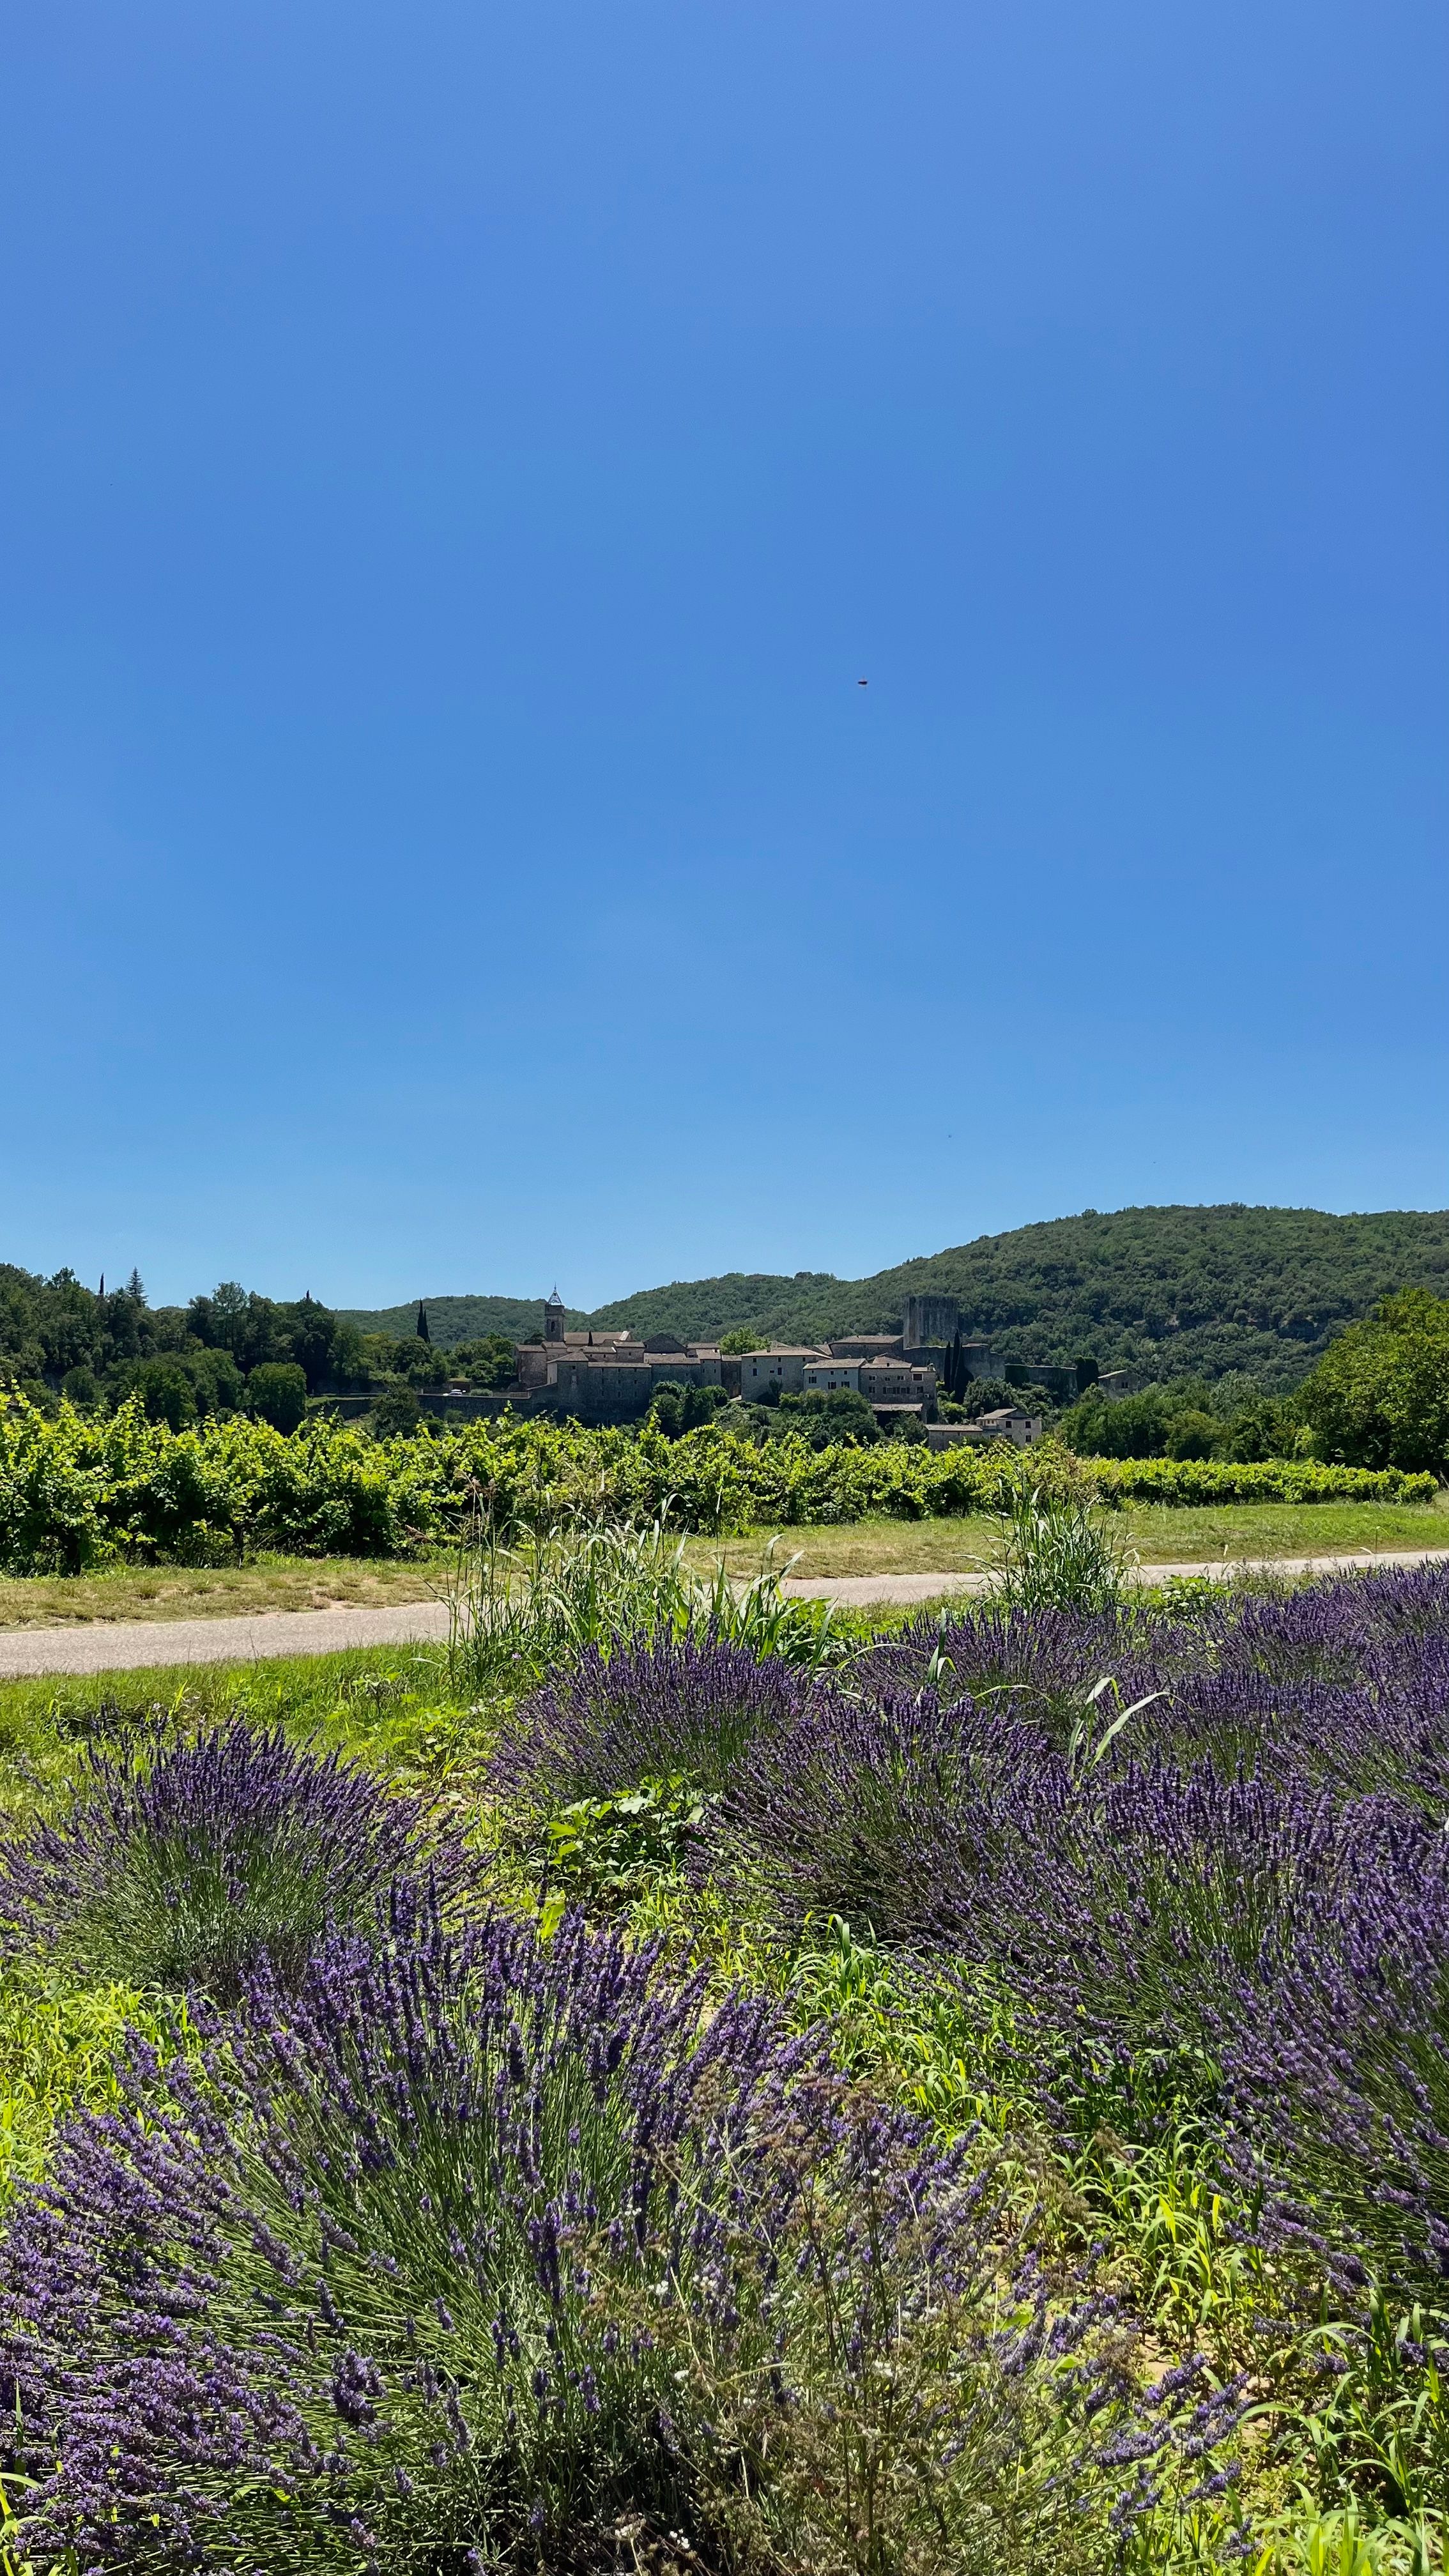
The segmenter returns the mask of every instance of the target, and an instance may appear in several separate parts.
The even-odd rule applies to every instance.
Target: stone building
[[[959,1328],[960,1316],[959,1301],[947,1295],[930,1293],[908,1296],[904,1304],[902,1341],[907,1350],[943,1347],[951,1342]]]
[[[781,1346],[741,1355],[739,1396],[746,1403],[768,1400],[772,1391],[798,1393],[804,1392],[806,1367],[830,1359],[829,1350],[822,1346]]]
[[[804,1390],[824,1392],[846,1389],[862,1394],[874,1409],[896,1413],[911,1409],[928,1417],[935,1412],[938,1379],[934,1366],[910,1363],[897,1351],[896,1355],[865,1358],[832,1355],[806,1362],[803,1373]]]
[[[903,1356],[919,1364],[931,1364],[944,1376],[946,1355],[952,1351],[961,1333],[961,1308],[957,1299],[941,1294],[910,1296],[904,1302],[903,1328],[899,1345]],[[960,1360],[969,1378],[986,1381],[1001,1381],[1006,1375],[1006,1363],[987,1339],[960,1338]]]
[[[981,1446],[996,1441],[1006,1440],[1018,1446],[1034,1445],[1043,1435],[1043,1418],[1029,1414],[1018,1406],[997,1409],[970,1423],[933,1423],[928,1425],[927,1438],[932,1449],[943,1450],[958,1446]]]
[[[772,1400],[777,1394],[846,1388],[862,1394],[884,1422],[907,1412],[934,1419],[939,1375],[930,1356],[908,1350],[902,1335],[863,1335],[825,1345],[783,1345],[726,1359],[712,1342],[686,1344],[666,1332],[642,1340],[630,1331],[568,1330],[565,1307],[556,1289],[544,1305],[540,1338],[517,1346],[515,1387],[488,1400],[491,1407],[509,1399],[529,1411],[554,1410],[594,1425],[642,1419],[661,1385],[718,1386],[747,1403]]]
[[[720,1354],[713,1344],[686,1345],[665,1333],[642,1342],[630,1332],[568,1331],[565,1321],[566,1310],[556,1288],[544,1307],[542,1340],[518,1345],[516,1364],[519,1391],[537,1403],[591,1424],[614,1423],[642,1418],[660,1385],[720,1385]]]

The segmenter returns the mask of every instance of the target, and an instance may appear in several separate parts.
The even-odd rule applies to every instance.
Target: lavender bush
[[[761,2003],[734,1994],[708,2017],[698,1989],[662,1990],[652,1960],[565,1924],[551,1946],[499,1921],[450,1940],[433,1923],[374,1951],[352,1938],[318,1954],[297,1997],[258,1971],[203,2071],[136,2048],[120,2111],[71,2124],[47,2182],[20,2199],[0,2246],[0,2465],[21,2508],[20,2550],[88,2568],[562,2570],[662,2563],[883,2576],[1099,2566],[1163,2490],[1220,2490],[1213,2454],[1237,2413],[1191,2363],[1127,2406],[1111,2316],[1090,2298],[1060,2309],[986,2175],[832,2073],[818,2037],[788,2039]]]
[[[754,1743],[717,1805],[693,1866],[754,1883],[787,1926],[835,1913],[888,1943],[954,1961],[1002,1997],[1043,2090],[1085,2134],[1104,2121],[1135,2136],[1188,2114],[1215,2125],[1221,2160],[1277,2237],[1307,2238],[1341,2275],[1368,2268],[1411,2292],[1438,2293],[1449,2270],[1449,1738],[1445,1644],[1449,1583],[1439,1574],[1341,1584],[1286,1600],[1216,1605],[1193,1627],[1053,1615],[1025,1623],[982,1616],[876,1654],[868,1699],[808,1706],[791,1726]],[[954,1698],[899,1688],[928,1669]]]
[[[1225,1774],[1242,1765],[1311,1776],[1340,1792],[1395,1790],[1438,1819],[1449,1809],[1449,1567],[1358,1576],[1270,1597],[1220,1595],[1187,1620],[1142,1601],[1107,1615],[1048,1610],[1026,1618],[988,1607],[874,1648],[857,1669],[876,1696],[918,1691],[928,1676],[941,1697],[1008,1698],[1065,1746],[1091,1690],[1109,1676],[1120,1704],[1140,1706],[1141,1716],[1115,1747],[1118,1760],[1152,1752],[1213,1761]]]
[[[82,1983],[202,1991],[228,2001],[263,1956],[283,1980],[296,1981],[325,1931],[372,1922],[393,1880],[431,1881],[446,1903],[459,1899],[476,1875],[459,1840],[422,1801],[391,1796],[360,1766],[336,1754],[291,1746],[281,1729],[263,1730],[241,1719],[172,1741],[153,1736],[139,1747],[91,1748],[86,1789],[67,1818],[39,1823],[0,1855],[0,1957],[44,1957]]]
[[[680,1778],[699,1790],[712,1791],[730,1777],[749,1745],[774,1736],[808,1704],[812,1687],[809,1672],[781,1658],[758,1659],[740,1645],[685,1640],[618,1648],[606,1658],[596,1647],[505,1716],[491,1767],[491,1783],[500,1794],[548,1806],[626,1790],[647,1779]]]

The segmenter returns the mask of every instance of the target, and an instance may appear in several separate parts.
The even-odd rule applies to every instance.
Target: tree
[[[187,1309],[188,1331],[206,1346],[225,1348],[237,1354],[248,1303],[246,1291],[236,1282],[220,1282],[210,1296],[195,1296]]]
[[[134,1372],[131,1382],[132,1391],[139,1396],[149,1420],[167,1423],[173,1432],[180,1432],[195,1423],[198,1411],[195,1391],[188,1373],[178,1359],[167,1355],[143,1360]]]
[[[332,1388],[341,1391],[366,1388],[372,1379],[360,1332],[354,1324],[336,1322],[326,1374]]]
[[[1004,1382],[973,1378],[967,1373],[963,1373],[964,1382],[960,1401],[965,1420],[977,1420],[983,1414],[1017,1404],[1027,1391],[1015,1388]]]
[[[307,1390],[306,1375],[296,1362],[267,1362],[253,1369],[247,1379],[246,1398],[249,1410],[281,1432],[290,1433],[298,1427],[305,1413]]]
[[[517,1374],[516,1345],[502,1335],[489,1335],[475,1341],[455,1346],[446,1356],[448,1371],[473,1389],[493,1389],[513,1383]]]
[[[849,1445],[872,1445],[881,1437],[875,1416],[867,1399],[853,1389],[780,1393],[778,1402],[779,1436],[791,1431],[802,1434],[812,1447],[821,1448],[838,1443]]]
[[[1298,1409],[1312,1430],[1317,1453],[1332,1462],[1445,1473],[1449,1468],[1449,1303],[1424,1289],[1409,1289],[1383,1302],[1373,1317],[1350,1326],[1338,1337],[1298,1392]]]
[[[718,1346],[722,1354],[740,1356],[768,1348],[768,1342],[766,1338],[745,1328],[737,1328],[723,1335]]]
[[[204,1416],[220,1417],[241,1410],[245,1397],[244,1381],[231,1354],[225,1350],[198,1348],[193,1344],[181,1359],[194,1389],[199,1412]]]
[[[418,1430],[421,1409],[418,1396],[412,1385],[400,1384],[386,1387],[379,1396],[372,1415],[372,1428],[378,1439],[410,1436]]]
[[[667,1437],[674,1438],[712,1421],[716,1413],[727,1400],[723,1388],[711,1385],[679,1385],[666,1382],[657,1389],[651,1407],[651,1415],[656,1425]]]
[[[1188,1407],[1173,1414],[1166,1439],[1166,1456],[1175,1459],[1206,1459],[1222,1453],[1225,1426],[1213,1416],[1203,1411]]]
[[[316,1392],[332,1377],[334,1356],[339,1328],[331,1312],[308,1297],[294,1305],[277,1310],[278,1337],[285,1338],[289,1357],[304,1369],[309,1392]]]
[[[417,1338],[425,1343],[430,1343],[431,1337],[425,1304],[420,1300],[415,1330]]]

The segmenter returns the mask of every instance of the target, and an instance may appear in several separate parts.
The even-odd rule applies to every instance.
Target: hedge
[[[1438,1487],[1431,1473],[1393,1469],[1365,1470],[1301,1459],[1277,1459],[1254,1463],[1162,1459],[1128,1461],[1100,1459],[1082,1462],[1105,1497],[1119,1502],[1146,1501],[1178,1506],[1241,1503],[1309,1504],[1340,1501],[1428,1502]]]
[[[758,1446],[706,1428],[671,1443],[651,1425],[638,1432],[507,1416],[438,1436],[384,1441],[319,1415],[289,1437],[250,1419],[215,1420],[179,1435],[147,1420],[136,1402],[103,1421],[62,1406],[54,1418],[16,1397],[0,1408],[0,1566],[12,1573],[73,1572],[119,1560],[217,1562],[265,1549],[300,1555],[390,1556],[457,1535],[484,1512],[505,1537],[536,1527],[666,1514],[677,1528],[725,1533],[750,1526],[853,1521],[872,1514],[914,1519],[996,1510],[1023,1487],[1088,1481],[1108,1504],[1139,1498],[1171,1503],[1428,1499],[1435,1489],[1431,1476],[1354,1470],[1295,1460],[1243,1467],[1191,1461],[1079,1461],[1050,1444],[1035,1452],[961,1446],[942,1453],[902,1443],[814,1450],[794,1437]]]

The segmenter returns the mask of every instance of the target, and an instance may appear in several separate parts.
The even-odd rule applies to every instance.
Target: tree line
[[[418,1419],[428,1389],[453,1383],[479,1390],[508,1385],[516,1373],[515,1344],[496,1333],[442,1352],[433,1347],[424,1306],[410,1336],[366,1334],[309,1295],[280,1302],[228,1281],[183,1306],[152,1306],[136,1271],[116,1290],[89,1290],[67,1269],[48,1278],[0,1263],[0,1389],[19,1390],[47,1411],[64,1399],[80,1411],[111,1413],[134,1396],[151,1419],[179,1431],[198,1421],[247,1412],[286,1432],[300,1424],[310,1397],[371,1392],[382,1429],[405,1430]],[[1287,1394],[1242,1371],[1165,1378],[1132,1397],[1108,1403],[1090,1389],[1050,1425],[1078,1454],[1105,1458],[1254,1461],[1299,1457],[1346,1465],[1449,1473],[1449,1300],[1418,1286],[1385,1298],[1372,1314],[1339,1330],[1310,1374]],[[753,1407],[746,1428],[757,1441],[789,1427],[820,1447],[843,1439],[869,1446],[876,1434],[866,1403],[838,1396],[789,1400],[775,1417]],[[660,1428],[679,1437],[725,1403],[720,1390],[696,1390],[656,1404]],[[1039,1391],[972,1384],[954,1410],[966,1415],[1015,1398],[1040,1409]],[[759,1340],[741,1329],[727,1337],[736,1349]]]
[[[1122,1459],[1170,1458],[1249,1462],[1294,1456],[1369,1469],[1392,1467],[1449,1476],[1449,1300],[1412,1287],[1382,1301],[1373,1314],[1341,1330],[1311,1373],[1287,1396],[1273,1396],[1243,1372],[1228,1372],[1214,1382],[1182,1378],[1158,1383],[1110,1404],[1091,1391],[1055,1419],[1054,1430],[1077,1454]]]
[[[181,1306],[152,1306],[138,1272],[114,1290],[90,1290],[67,1268],[48,1278],[0,1263],[0,1387],[23,1392],[46,1410],[63,1398],[80,1410],[113,1412],[130,1397],[139,1398],[149,1418],[179,1431],[200,1420],[248,1412],[287,1432],[300,1423],[310,1396],[423,1388],[452,1383],[486,1387],[507,1382],[514,1374],[514,1346],[496,1336],[444,1353],[433,1349],[422,1307],[413,1336],[365,1335],[307,1293],[295,1300],[274,1300],[229,1281]]]

